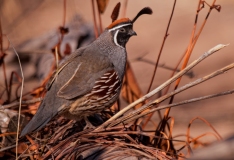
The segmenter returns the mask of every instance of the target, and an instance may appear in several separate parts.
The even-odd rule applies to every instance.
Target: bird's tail
[[[46,100],[47,99],[43,100],[37,112],[28,124],[25,126],[20,135],[20,137],[25,136],[25,135],[39,130],[47,124],[54,116],[52,112],[47,108],[51,106],[47,106],[46,104]]]

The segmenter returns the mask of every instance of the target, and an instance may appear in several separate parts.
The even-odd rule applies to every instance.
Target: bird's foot
[[[89,121],[87,117],[85,117],[84,120],[85,120],[86,126],[85,125],[84,130],[89,129],[95,129],[96,127],[92,125],[90,121]]]

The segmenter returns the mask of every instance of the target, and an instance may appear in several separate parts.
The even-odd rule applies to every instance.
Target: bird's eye
[[[123,27],[122,29],[121,27],[120,32],[125,32],[126,31]]]

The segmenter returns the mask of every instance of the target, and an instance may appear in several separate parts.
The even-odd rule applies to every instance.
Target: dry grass
[[[85,123],[84,121],[78,122],[66,119],[60,116],[56,117],[42,129],[36,133],[29,134],[25,137],[18,139],[20,124],[27,123],[25,118],[31,118],[37,109],[41,100],[45,93],[44,87],[52,72],[46,77],[41,85],[27,93],[23,95],[24,78],[22,68],[19,60],[21,77],[16,72],[12,73],[12,77],[15,75],[18,79],[18,86],[15,90],[13,87],[13,78],[7,79],[4,58],[6,55],[2,45],[3,35],[1,31],[1,42],[0,67],[4,70],[5,89],[0,98],[1,119],[5,118],[9,119],[7,125],[0,135],[1,140],[0,157],[4,158],[27,159],[125,159],[133,158],[158,159],[183,159],[191,156],[192,151],[199,146],[206,147],[210,142],[204,142],[201,138],[207,136],[214,136],[219,142],[222,138],[213,126],[207,121],[201,117],[197,117],[188,122],[188,127],[187,132],[173,137],[173,130],[176,119],[170,116],[170,108],[177,106],[233,93],[234,90],[227,91],[174,103],[174,96],[179,93],[222,74],[234,67],[233,63],[212,73],[183,86],[179,88],[180,78],[195,66],[209,56],[226,46],[227,45],[218,45],[203,54],[196,60],[188,65],[188,63],[195,45],[213,9],[220,11],[221,6],[215,4],[216,0],[210,5],[204,1],[199,1],[189,44],[186,48],[184,55],[184,60],[180,72],[175,74],[178,67],[181,62],[175,67],[170,79],[158,87],[151,91],[152,83],[156,74],[158,63],[160,59],[168,33],[171,19],[173,18],[174,8],[176,4],[175,0],[160,51],[157,57],[154,72],[147,94],[143,95],[137,82],[132,69],[129,63],[127,65],[127,70],[123,87],[122,92],[123,99],[130,104],[120,110],[118,105],[113,106],[110,110],[103,111],[102,113],[89,117],[90,121],[98,128],[94,129],[83,130]],[[55,70],[59,60],[63,59],[60,49],[64,37],[68,32],[69,28],[65,28],[66,18],[66,0],[64,2],[63,24],[60,28],[60,35],[58,39],[58,43],[51,49],[55,57],[55,61],[51,67],[51,71]],[[108,5],[106,0],[97,0],[98,5],[92,0],[92,5],[94,21],[94,32],[97,37],[102,31],[102,21],[100,16]],[[201,120],[211,128],[213,132],[203,133],[196,137],[190,136],[190,127],[196,119]],[[199,13],[206,4],[210,8],[199,30],[197,25]],[[162,117],[155,127],[150,130],[145,130],[152,117],[154,112],[158,112],[158,116]],[[155,99],[150,99],[151,97],[160,93],[163,89],[167,90],[164,94]],[[172,82],[176,82],[172,92],[167,93]],[[169,104],[161,106],[158,105],[167,99],[170,99]],[[124,3],[123,15],[126,15],[127,5],[127,0]],[[11,95],[14,89],[17,101],[13,101]],[[157,111],[166,109],[163,116]],[[179,140],[178,137],[185,137],[185,140]],[[15,113],[17,109],[20,114]],[[95,4],[98,11],[95,11]],[[96,18],[98,16],[99,25]],[[29,95],[34,99],[29,99]],[[20,94],[17,93],[20,88]],[[26,116],[17,116],[22,114]],[[14,52],[18,56],[17,51]]]

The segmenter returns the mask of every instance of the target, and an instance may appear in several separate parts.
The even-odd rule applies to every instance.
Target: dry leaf
[[[113,23],[116,19],[117,21],[117,19],[119,15],[120,6],[121,6],[120,2],[118,3],[117,4],[113,10],[111,16],[111,17]]]
[[[21,154],[25,152],[25,150],[27,150],[28,149],[28,145],[27,144],[23,142],[24,143],[19,143],[17,149],[19,154]],[[13,152],[17,152],[16,151],[15,149],[17,148],[12,149]]]
[[[110,0],[97,0],[98,9],[100,13],[104,13],[104,12],[109,1]]]

